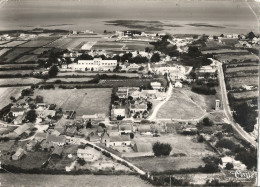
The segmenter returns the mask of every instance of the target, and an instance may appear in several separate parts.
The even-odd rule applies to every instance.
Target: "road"
[[[237,131],[240,136],[252,145],[252,146],[257,147],[257,143],[255,140],[255,138],[250,135],[245,131],[244,130],[240,125],[233,120],[233,117],[231,112],[227,95],[226,87],[224,77],[223,69],[222,67],[222,63],[218,61],[211,59],[217,64],[218,68],[218,74],[221,91],[222,97],[222,103],[224,112],[228,120],[232,126],[235,131]]]

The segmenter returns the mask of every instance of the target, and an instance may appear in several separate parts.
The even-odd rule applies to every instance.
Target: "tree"
[[[153,149],[152,147],[155,156],[159,156],[163,155],[165,156],[169,155],[172,149],[171,145],[167,143],[163,143],[157,142],[153,145]]]
[[[104,30],[105,35],[107,32],[107,30]]]
[[[205,165],[203,169],[203,172],[206,173],[214,173],[219,171],[218,165],[214,163],[209,163],[205,164]]]
[[[225,167],[227,170],[230,170],[234,168],[234,165],[232,163],[228,162]]]
[[[158,53],[154,53],[151,58],[151,62],[159,62],[160,60],[160,55]]]
[[[203,119],[203,125],[206,126],[212,126],[213,124],[213,122],[207,117]]]
[[[91,121],[88,121],[86,125],[86,128],[92,128],[92,125]]]
[[[149,47],[146,47],[145,50],[145,52],[150,53],[150,51],[151,51]]]
[[[43,97],[41,96],[36,96],[35,101],[37,103],[43,103]]]
[[[253,32],[249,32],[247,35],[247,38],[251,40],[255,37],[255,34]]]
[[[134,133],[130,133],[130,138],[133,139],[134,139]]]
[[[10,99],[12,102],[16,102],[16,101],[15,97],[11,96]]]
[[[26,115],[25,120],[28,120],[30,122],[34,122],[36,120],[37,116],[36,111],[34,110],[29,110]]]
[[[199,47],[193,46],[189,46],[188,51],[188,55],[194,57],[202,55],[201,54],[201,53],[198,48]]]
[[[76,161],[82,166],[86,164],[86,161],[84,159],[80,158]]]
[[[87,54],[84,53],[83,55],[82,53],[81,57],[80,55],[78,59],[81,60],[93,60],[93,57],[91,55]]]
[[[59,70],[57,66],[53,65],[55,66],[52,66],[49,70],[48,75],[51,77],[55,77],[58,73]]]
[[[103,123],[99,123],[99,127],[100,126],[105,129],[106,127],[107,126]]]

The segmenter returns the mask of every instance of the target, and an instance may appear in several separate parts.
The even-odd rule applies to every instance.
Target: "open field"
[[[231,55],[225,54],[220,54],[215,56],[217,60],[222,61],[226,61],[226,60],[230,61],[235,59],[239,61],[243,61],[247,60],[256,61],[258,60],[257,56],[253,54],[245,55],[233,55],[229,54]]]
[[[90,76],[94,76],[98,74],[103,75],[101,74],[111,75],[115,75],[127,77],[138,77],[140,76],[136,73],[111,73],[107,72],[103,73],[90,72],[86,72],[82,71],[84,72],[77,71],[79,72],[72,71],[74,72],[60,72],[59,71],[58,76],[66,77],[64,76],[86,76],[86,77]]]
[[[244,67],[240,67],[228,68],[226,69],[226,73],[232,73],[244,71],[258,71],[258,66],[242,66]]]
[[[98,41],[97,43],[92,46],[91,50],[121,50],[124,45],[123,43],[110,41]]]
[[[28,41],[11,41],[11,42],[4,44],[0,44],[0,47],[14,47],[22,44]]]
[[[29,88],[27,87],[4,87],[0,88],[0,109],[7,105],[11,102],[10,97],[12,96],[16,98],[17,98],[21,95],[21,91],[24,89]]]
[[[10,50],[10,48],[3,48],[1,49],[0,50],[0,56],[4,55],[6,52]]]
[[[14,62],[20,63],[29,62],[37,62],[38,58],[38,56],[36,55],[25,55],[21,57]]]
[[[221,97],[219,93],[218,94],[218,89],[216,89],[217,91],[216,95],[206,95],[198,94],[194,92],[193,93],[189,87],[187,88],[183,88],[179,91],[188,97],[194,102],[202,108],[202,109],[208,111],[206,112],[212,111],[215,107],[215,103],[216,99],[221,99]]]
[[[72,89],[66,90],[61,89],[51,90],[35,90],[35,96],[39,95],[43,96],[44,100],[44,102],[51,104],[56,104],[58,109],[60,107],[64,110],[76,110],[76,115],[79,116],[98,113],[104,113],[108,116],[110,113],[109,109],[111,98],[112,89],[108,88],[96,88],[94,89],[78,89],[80,90],[75,89],[71,90]]]
[[[19,46],[20,47],[41,47],[50,43],[55,40],[59,38],[60,37],[40,37],[38,38],[37,38]]]
[[[246,91],[242,92],[236,93],[231,93],[231,97],[232,96],[236,99],[240,100],[241,99],[246,99],[257,98],[259,95],[258,91]]]
[[[23,84],[27,85],[25,84],[36,84],[44,81],[42,79],[30,78],[11,78],[3,79],[5,78],[1,79],[0,80],[0,85],[12,85]]]
[[[38,55],[42,54],[46,51],[48,51],[52,49],[50,48],[38,48],[34,50],[30,53]]]
[[[37,64],[6,64],[4,65],[0,65],[0,69],[3,70],[12,70],[13,68],[18,69],[26,68],[31,69],[33,69],[37,67],[39,65]],[[18,70],[17,71],[18,73]]]
[[[258,86],[258,76],[251,76],[249,77],[243,77],[229,78],[228,81],[227,81],[231,88],[239,88],[244,85],[253,86]]]
[[[233,50],[235,49],[219,49],[217,50],[208,50],[202,51],[202,54],[218,54],[233,53],[237,53],[242,54],[240,53],[247,54],[245,53],[249,54],[250,53],[246,50],[238,49]]]
[[[94,78],[53,78],[49,79],[45,82],[52,83],[59,80],[63,82],[86,82],[91,80]]]
[[[156,117],[160,119],[160,118],[164,119],[165,118],[179,119],[184,120],[191,120],[196,119],[202,117],[205,113],[205,111],[199,106],[190,98],[182,93],[181,90],[177,89],[173,89],[172,95],[168,102],[165,103],[160,109]]]
[[[10,71],[0,71],[0,75],[9,75],[22,74],[22,75],[29,74],[33,72],[33,70],[12,70]]]
[[[13,61],[17,58],[21,56],[23,54],[33,49],[31,48],[17,48],[13,49],[13,50],[9,52],[5,55],[2,57],[1,58],[5,59],[1,61],[5,62],[9,63]]]
[[[81,49],[81,47],[85,44],[89,42],[89,38],[74,38],[68,37],[70,38],[61,38],[55,41],[50,44],[46,45],[46,47],[53,47],[65,49]]]

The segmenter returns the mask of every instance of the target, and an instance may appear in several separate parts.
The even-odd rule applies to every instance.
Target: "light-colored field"
[[[2,48],[4,49],[0,49],[0,56],[4,55],[6,52],[10,50],[10,48]]]
[[[2,57],[5,59],[4,62],[11,62],[16,58],[25,53],[33,49],[31,48],[15,48],[15,49],[11,51],[7,54]]]
[[[0,45],[0,47],[14,47],[21,44],[25,43],[27,41],[11,41],[11,42],[4,44]]]
[[[253,54],[247,55],[237,55],[219,54],[221,55],[216,55],[216,58],[221,61],[223,60],[227,60],[230,61],[235,59],[239,61],[242,61],[250,59],[250,60],[254,61],[258,60],[257,56]]]
[[[16,98],[18,98],[21,94],[21,92],[22,90],[28,88],[26,87],[1,87],[0,90],[0,108],[2,108],[7,105],[11,102],[10,97],[12,96]]]
[[[38,56],[36,55],[25,55],[16,60],[17,63],[32,62],[36,62],[38,60]]]
[[[60,37],[40,37],[34,40],[32,40],[26,43],[19,46],[20,47],[41,47],[48,44],[53,41],[59,38]]]
[[[39,83],[44,81],[42,79],[30,78],[8,78],[6,79],[0,79],[0,85],[10,85],[25,84],[34,84]]]
[[[230,78],[228,81],[232,89],[233,88],[238,88],[244,85],[258,86],[258,76],[252,76],[248,77],[242,77]]]
[[[53,47],[65,49],[80,49],[84,44],[89,42],[89,38],[61,38],[55,41],[50,44],[46,45],[46,47]]]
[[[80,90],[75,89],[71,90],[72,89],[65,90],[61,89],[51,90],[35,90],[35,96],[39,95],[43,96],[44,100],[44,102],[51,104],[56,104],[58,109],[60,107],[64,110],[76,110],[76,115],[79,116],[98,113],[104,113],[108,116],[110,112],[109,109],[111,98],[112,89],[108,88],[94,88],[92,89],[78,89]]]
[[[172,95],[170,99],[161,107],[156,117],[160,119],[168,118],[186,120],[195,120],[201,117],[205,114],[205,111],[198,105],[194,102],[187,96],[182,93],[181,90],[177,89],[173,89]]]
[[[61,80],[63,82],[86,82],[91,80],[94,78],[53,78],[49,79],[45,82],[54,82],[58,80]]]
[[[232,93],[230,94],[236,99],[246,99],[255,98],[259,96],[259,95],[258,91],[244,91],[246,92]]]

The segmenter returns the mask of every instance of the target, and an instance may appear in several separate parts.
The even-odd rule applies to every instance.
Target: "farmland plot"
[[[38,56],[36,55],[25,55],[21,57],[17,60],[15,62],[19,63],[30,62],[37,62],[38,58]]]
[[[0,89],[0,109],[7,105],[11,102],[10,99],[11,96],[16,97],[14,98],[18,98],[21,94],[21,92],[24,88],[25,89],[29,87],[3,87],[1,88]]]
[[[25,75],[26,74],[30,74],[34,71],[32,70],[13,70],[9,71],[0,71],[0,75],[11,75],[20,74]]]
[[[0,56],[4,55],[4,54],[10,50],[10,48],[2,48],[4,49],[0,49]]]
[[[39,65],[37,64],[7,64],[5,65],[0,65],[0,69],[5,69],[6,70],[14,68],[16,69],[29,68],[35,68]]]
[[[80,49],[84,44],[88,42],[88,38],[61,38],[57,40],[46,46],[47,47],[53,47],[65,49]]]
[[[34,50],[30,53],[38,55],[42,54],[46,51],[48,51],[52,49],[50,48],[38,48]]]
[[[60,76],[64,77],[69,76],[67,77],[72,76],[84,76],[88,77],[91,76],[93,77],[98,74],[102,75],[103,74],[110,75],[108,76],[114,75],[128,77],[139,77],[138,73],[108,73],[110,72],[102,73],[91,72],[87,72],[81,71],[83,72],[78,71],[80,72],[74,72],[76,71],[70,72],[66,71],[64,72],[60,72],[58,73],[58,77]]]
[[[94,78],[53,78],[49,79],[45,82],[52,83],[59,81],[71,83],[76,82],[74,83],[79,82],[86,82],[91,80]]]
[[[243,86],[243,85],[254,86],[258,86],[258,76],[251,76],[249,77],[243,77],[229,78],[228,81],[229,84],[232,89],[235,88],[239,88]]]
[[[110,113],[109,107],[110,105],[112,89],[110,88],[98,88],[92,89],[71,89],[65,90],[61,89],[51,90],[35,90],[34,94],[35,96],[39,95],[43,96],[45,102],[49,104],[56,104],[57,108],[61,108],[64,110],[76,110],[76,115],[78,116],[95,114],[96,113],[104,113],[108,116]]]
[[[34,40],[32,40],[26,43],[19,46],[20,47],[41,47],[50,43],[55,40],[59,38],[60,37],[40,37]]]
[[[0,80],[0,85],[16,85],[20,84],[24,85],[31,84],[36,84],[44,81],[42,79],[30,78],[11,78],[3,79],[5,78],[1,79]]]
[[[28,41],[11,41],[11,42],[4,44],[0,44],[0,47],[9,47],[7,48],[11,47],[14,47],[22,44]]]
[[[226,69],[226,73],[231,73],[245,71],[255,71],[256,70],[257,71],[258,70],[258,66],[247,66],[243,67],[239,67],[229,68]]]
[[[9,63],[13,61],[17,58],[21,56],[25,53],[30,52],[28,51],[32,50],[32,48],[16,48],[11,51],[7,53],[9,54],[4,55],[2,58],[4,58],[3,62],[5,62]]]
[[[236,93],[231,93],[231,97],[232,96],[236,99],[240,100],[243,99],[248,99],[257,98],[258,96],[258,91],[246,91],[242,92]]]

